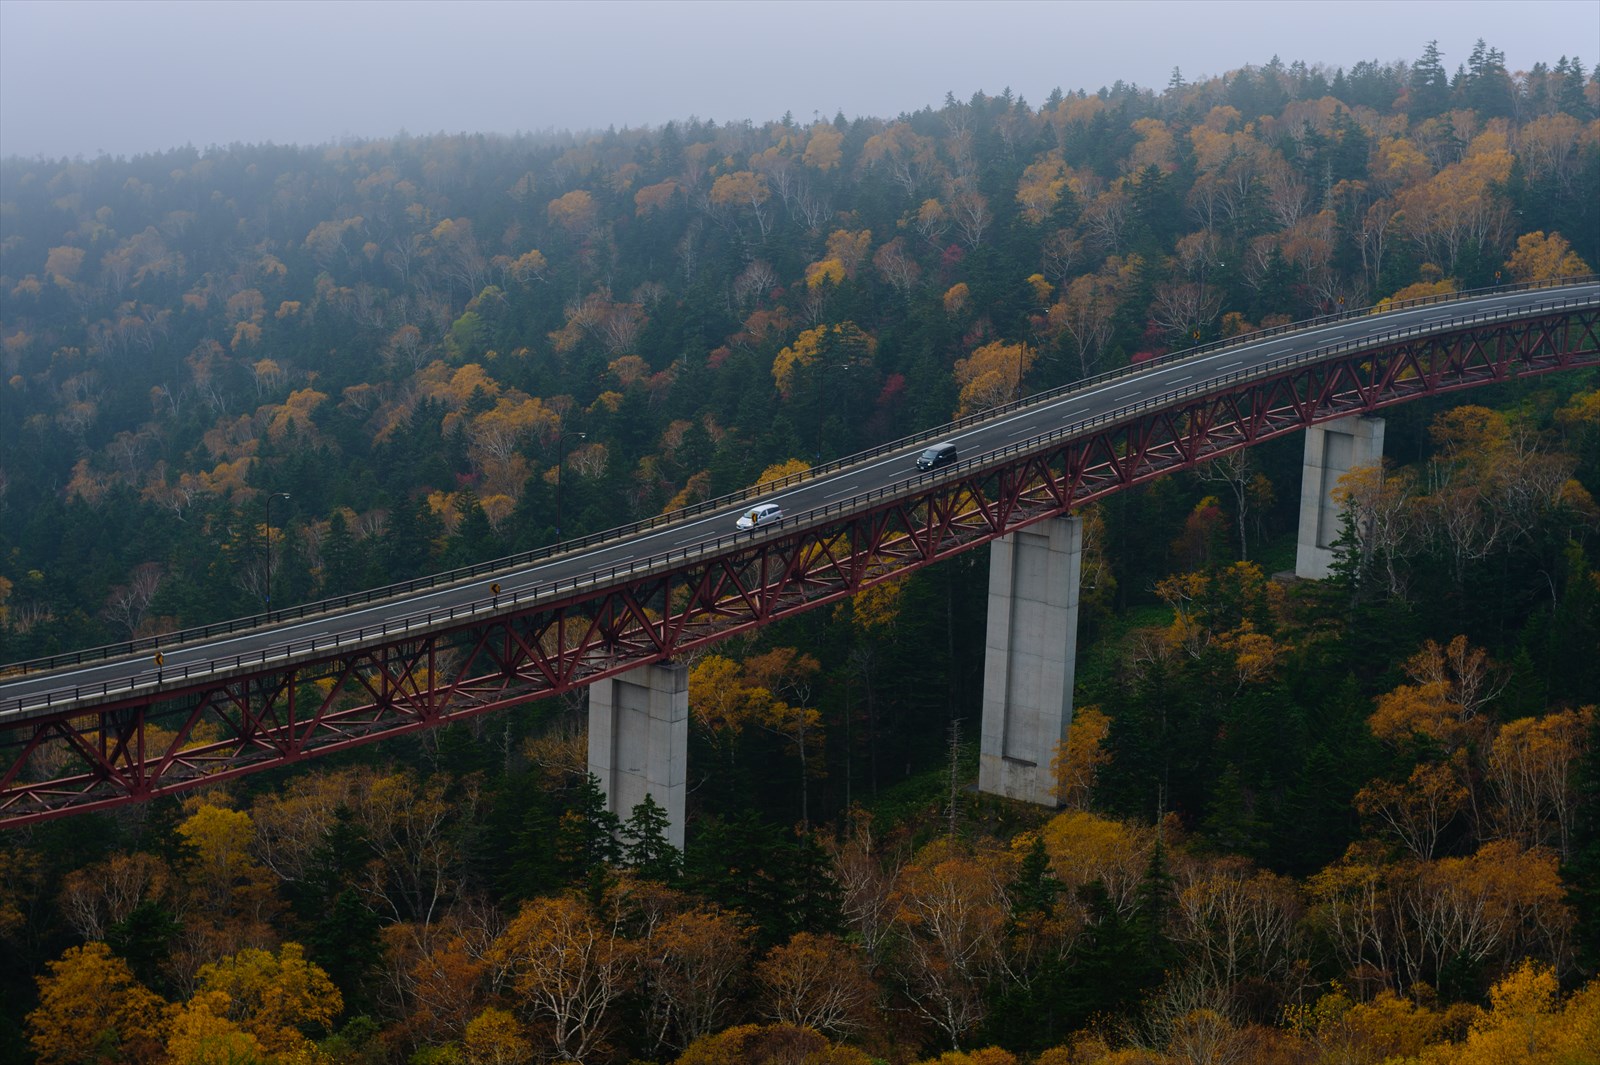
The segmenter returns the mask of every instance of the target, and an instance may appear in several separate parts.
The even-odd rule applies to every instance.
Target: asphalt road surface
[[[807,523],[806,512],[839,504],[913,478],[956,479],[986,455],[1175,391],[1199,387],[1291,356],[1334,345],[1376,342],[1398,330],[1439,331],[1472,315],[1529,313],[1540,306],[1575,298],[1600,302],[1600,283],[1564,288],[1512,292],[1424,306],[1382,315],[1362,315],[1199,354],[1060,394],[936,438],[959,448],[961,462],[924,475],[915,469],[914,460],[931,441],[925,439],[762,497],[781,504],[786,515],[782,525],[769,525],[754,533],[735,533],[734,520],[751,505],[749,500],[577,552],[550,557],[519,569],[435,588],[405,597],[221,636],[211,641],[162,649],[161,676],[170,686],[186,675],[243,658],[280,657],[286,645],[306,648],[314,640],[324,648],[355,645],[352,634],[365,630],[370,643],[379,639],[376,629],[442,610],[463,609],[492,600],[491,585],[498,582],[501,605],[542,587],[630,566],[662,554],[729,547],[734,541],[768,537]],[[153,656],[142,654],[24,675],[0,685],[0,726],[60,709],[73,692],[95,692],[155,681]]]

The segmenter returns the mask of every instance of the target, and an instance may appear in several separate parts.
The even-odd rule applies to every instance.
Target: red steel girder
[[[951,480],[873,503],[815,526],[593,590],[395,639],[388,643],[209,682],[181,683],[94,706],[31,717],[0,734],[7,761],[0,779],[0,825],[7,826],[148,798],[565,692],[650,662],[673,657],[798,611],[815,608],[1127,487],[1312,424],[1523,375],[1600,364],[1600,310],[1582,310],[1398,341],[1309,363],[1225,377],[1092,429],[1073,429],[1016,445]]]

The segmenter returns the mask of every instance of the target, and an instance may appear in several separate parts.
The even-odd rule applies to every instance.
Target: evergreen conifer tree
[[[677,879],[682,867],[682,854],[668,839],[670,820],[666,810],[647,794],[642,802],[634,807],[629,817],[621,826],[621,848],[623,861],[634,868],[642,877],[659,882],[669,883]]]

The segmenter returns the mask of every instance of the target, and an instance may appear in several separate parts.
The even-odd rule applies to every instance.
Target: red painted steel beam
[[[556,695],[651,662],[672,658],[797,612],[818,607],[1123,489],[1313,424],[1525,375],[1600,364],[1600,311],[1589,309],[1398,342],[1208,388],[1087,433],[1022,444],[958,478],[754,545],[535,605],[512,605],[488,620],[474,619],[360,650],[325,655],[214,681],[181,682],[81,709],[33,717],[0,732],[0,827],[146,799]]]

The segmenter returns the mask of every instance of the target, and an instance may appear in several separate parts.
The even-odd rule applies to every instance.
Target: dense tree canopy
[[[1388,411],[1385,467],[1354,470],[1338,490],[1346,521],[1334,579],[1287,583],[1300,481],[1299,441],[1279,442],[1115,496],[1087,511],[1076,721],[1055,762],[1063,810],[1023,809],[969,791],[981,693],[987,561],[975,551],[718,647],[691,662],[691,798],[686,851],[670,846],[653,802],[617,819],[587,774],[582,699],[557,700],[118,812],[43,824],[0,838],[1,1055],[47,1062],[940,1062],[946,1065],[1423,1060],[1565,1062],[1595,1058],[1600,866],[1600,381],[1575,373]],[[1036,108],[1006,92],[885,119],[670,124],[587,136],[442,136],[303,147],[237,145],[136,157],[0,162],[0,662],[153,633],[370,587],[662,513],[1137,359],[1343,306],[1587,273],[1600,254],[1600,84],[1576,58],[1516,73],[1483,41],[1452,76],[1441,53],[1332,71],[1278,60],[1193,84],[1055,94]]]

